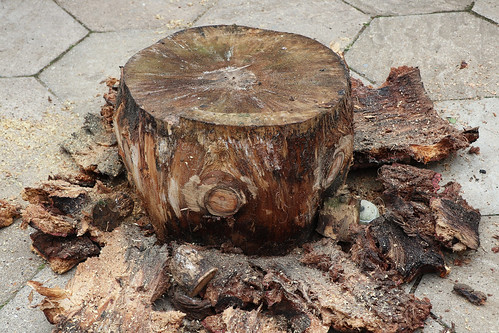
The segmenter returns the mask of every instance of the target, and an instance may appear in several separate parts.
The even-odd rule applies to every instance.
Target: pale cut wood
[[[114,121],[120,152],[132,181],[142,197],[159,239],[178,238],[210,244],[229,242],[249,253],[278,253],[305,240],[313,230],[316,214],[325,193],[332,193],[343,182],[352,159],[353,141],[352,110],[348,72],[340,57],[324,45],[300,35],[236,26],[212,26],[188,29],[163,39],[133,56],[123,68]]]

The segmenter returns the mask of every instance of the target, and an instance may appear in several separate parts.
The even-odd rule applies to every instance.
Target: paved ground
[[[499,113],[499,64],[497,56],[499,49],[499,3],[495,0],[425,0],[417,1],[395,0],[287,0],[163,0],[120,1],[116,0],[0,0],[0,197],[23,203],[19,196],[21,189],[62,170],[72,168],[72,164],[59,151],[58,142],[80,126],[84,113],[99,112],[104,85],[98,83],[110,75],[118,76],[119,68],[132,54],[180,28],[194,25],[217,24],[240,24],[299,33],[314,38],[336,50],[343,51],[354,76],[377,85],[383,82],[391,66],[408,65],[419,67],[427,90],[442,116],[456,121],[456,126],[480,126],[480,155],[461,154],[433,168],[443,173],[445,180],[456,180],[463,184],[463,196],[484,214],[481,225],[481,246],[477,252],[465,254],[472,262],[461,267],[453,266],[448,278],[425,276],[415,291],[418,296],[427,296],[432,300],[435,319],[429,319],[423,332],[438,332],[455,322],[457,332],[499,332],[499,254],[492,253],[491,248],[499,244],[492,236],[499,234]],[[39,310],[31,308],[27,297],[30,291],[24,282],[31,279],[62,285],[72,273],[57,277],[29,249],[28,233],[20,230],[17,223],[0,231],[0,325],[2,332],[48,332],[52,329]],[[454,281],[464,282],[491,295],[483,307],[473,306],[450,292]]]

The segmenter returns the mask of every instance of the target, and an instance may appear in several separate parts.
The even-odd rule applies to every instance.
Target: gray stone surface
[[[40,121],[46,108],[50,106],[55,105],[55,101],[50,102],[49,100],[55,97],[33,77],[25,77],[23,78],[0,78],[0,90],[2,94],[0,97],[0,119],[8,118],[21,120],[28,119]]]
[[[499,2],[496,0],[476,0],[472,9],[474,12],[487,18],[494,21],[494,22],[499,23]]]
[[[236,24],[268,29],[297,33],[316,39],[326,45],[331,45],[336,49],[343,49],[350,44],[361,29],[363,24],[369,21],[368,16],[338,0],[318,0],[308,1],[294,0],[284,1],[276,0],[258,1],[236,0],[221,0],[196,22],[196,25],[231,24]]]
[[[98,112],[103,104],[102,94],[107,91],[104,82],[107,77],[111,76],[119,78],[120,74],[119,66],[123,66],[132,55],[171,33],[158,33],[151,31],[129,31],[125,32],[93,33],[66,54],[57,62],[42,72],[40,78],[61,100],[75,102],[79,105],[86,106],[88,112]]]
[[[450,119],[458,128],[479,126],[480,138],[472,145],[480,148],[480,155],[468,154],[466,149],[454,157],[432,166],[435,171],[442,173],[443,177],[442,184],[451,181],[456,181],[462,185],[463,196],[473,207],[477,208],[485,215],[499,214],[499,153],[496,145],[499,137],[499,98],[487,98],[479,100],[446,101],[435,103],[435,108],[443,118]],[[482,169],[487,173],[479,173]]]
[[[374,19],[368,28],[364,31],[345,56],[350,67],[379,84],[385,81],[391,67],[406,65],[419,67],[425,87],[433,100],[443,100],[495,96],[498,92],[499,63],[497,59],[497,51],[499,48],[499,27],[465,12],[398,17],[383,17]],[[463,60],[468,64],[466,68],[460,68]]]
[[[0,320],[2,332],[15,333],[47,333],[52,331],[53,326],[46,319],[42,311],[35,307],[44,298],[33,291],[32,295],[33,299],[31,303],[28,298],[33,289],[23,283],[23,287],[9,303],[0,310]],[[49,267],[45,267],[30,280],[42,282],[45,287],[64,287],[68,281],[74,274],[74,269],[62,275],[55,274]]]
[[[451,271],[447,278],[442,278],[432,275],[425,275],[414,295],[421,297],[427,297],[431,300],[433,307],[431,311],[449,325],[454,322],[457,332],[474,332],[478,333],[487,332],[499,332],[499,295],[497,287],[499,286],[499,254],[491,252],[491,248],[499,245],[498,241],[491,236],[499,234],[499,216],[483,217],[480,225],[481,244],[479,249],[475,252],[467,253],[463,259],[470,259],[469,263],[462,266],[450,265]],[[466,283],[474,289],[490,295],[484,306],[474,305],[452,292],[455,282]]]
[[[22,0],[2,0],[0,4],[0,76],[6,77],[36,74],[40,70],[67,49],[86,35],[88,31],[79,24],[51,0]]]
[[[10,298],[14,297],[16,292],[21,289],[26,281],[30,280],[44,263],[44,261],[31,252],[30,248],[31,244],[29,234],[34,229],[24,230],[19,229],[20,220],[8,227],[0,229],[0,270],[1,274],[0,283],[0,306],[6,303]],[[0,318],[0,323],[3,321]]]
[[[57,2],[93,31],[112,31],[136,29],[158,29],[162,30],[189,26],[203,13],[213,4],[214,0],[150,0],[132,1],[110,0],[103,1],[99,0],[88,0],[84,1],[76,0],[58,0]]]
[[[363,12],[372,16],[382,15],[386,16],[391,15],[402,15],[417,14],[432,13],[446,11],[452,11],[463,10],[472,4],[472,0],[420,0],[416,1],[398,0],[346,0],[346,2],[363,11]]]
[[[13,198],[20,202],[20,191],[27,186],[33,186],[39,181],[47,179],[48,175],[57,173],[74,167],[72,162],[67,156],[60,153],[59,143],[80,126],[81,120],[78,114],[74,112],[71,104],[61,103],[40,84],[36,79],[32,78],[6,78],[0,79],[0,90],[2,94],[0,101],[0,174],[0,198]]]

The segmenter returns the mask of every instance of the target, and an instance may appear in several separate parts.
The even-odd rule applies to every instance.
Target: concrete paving
[[[4,77],[28,75],[34,75],[62,53],[85,36],[89,32],[51,0],[37,1],[9,1],[0,2],[0,76]]]
[[[240,0],[221,0],[195,23],[198,25],[229,24],[236,24],[281,31],[296,33],[314,38],[326,45],[334,44],[337,49],[342,50],[352,42],[365,23],[369,22],[370,17],[338,0],[303,1],[299,0],[289,0],[284,2],[279,0],[254,1]]]
[[[480,138],[474,145],[480,147],[480,155],[472,155],[462,152],[442,163],[427,166],[442,173],[445,181],[456,180],[462,184],[464,197],[484,215],[481,226],[481,245],[478,251],[464,254],[471,261],[463,266],[451,265],[452,271],[446,279],[426,275],[416,289],[416,295],[430,297],[435,318],[429,318],[423,332],[440,332],[454,322],[457,332],[499,332],[498,313],[499,286],[497,277],[499,255],[490,250],[499,243],[493,236],[499,234],[499,178],[498,173],[499,101],[497,97],[499,66],[497,61],[499,8],[496,0],[431,0],[414,1],[392,0],[318,0],[302,1],[254,0],[143,0],[139,1],[3,0],[0,4],[0,197],[23,203],[19,194],[23,187],[30,186],[52,174],[71,170],[75,167],[59,149],[59,142],[79,127],[85,112],[98,112],[105,86],[99,83],[109,75],[119,76],[119,68],[132,54],[179,29],[193,25],[220,24],[239,24],[298,33],[314,38],[335,50],[343,50],[354,77],[376,84],[384,82],[391,66],[419,66],[425,86],[438,112],[456,126],[480,126]],[[30,279],[47,281],[49,285],[64,285],[71,273],[57,278],[29,249],[28,231],[18,230],[19,222],[0,231],[0,326],[3,332],[49,332],[52,328],[38,309],[33,309],[28,300],[30,289],[24,283]],[[474,306],[452,293],[452,285],[457,280],[491,295],[483,307]]]
[[[495,23],[499,23],[499,3],[495,0],[477,0],[474,5],[473,8],[473,12],[474,12],[482,16],[495,22]]]
[[[455,11],[464,10],[472,4],[472,0],[420,0],[416,1],[396,0],[346,0],[350,5],[354,6],[363,12],[372,16],[390,16],[401,15],[424,14],[449,11]]]
[[[499,68],[497,60],[497,51],[499,47],[499,38],[497,38],[497,26],[467,12],[451,12],[434,14],[375,18],[355,42],[346,55],[346,60],[351,68],[377,84],[383,83],[389,72],[389,68],[404,65],[419,66],[424,84],[432,100],[444,100],[496,96],[499,92],[498,86]]]

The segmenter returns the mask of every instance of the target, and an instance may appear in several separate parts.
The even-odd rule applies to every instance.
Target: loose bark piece
[[[352,155],[353,137],[352,110],[348,72],[340,57],[320,43],[300,35],[236,26],[214,26],[187,29],[166,38],[134,55],[124,67],[121,78],[114,124],[121,155],[131,178],[142,198],[161,242],[169,237],[220,245],[227,241],[249,253],[282,252],[307,239],[314,227],[314,217],[325,193],[332,192],[343,183]]]
[[[482,305],[486,303],[487,297],[483,292],[474,290],[474,289],[470,287],[470,286],[463,283],[456,283],[453,288],[453,291],[457,294],[463,297],[471,303],[477,305]]]
[[[113,178],[118,176],[123,169],[123,166],[116,148],[117,143],[116,138],[112,130],[109,126],[106,127],[102,117],[90,113],[85,116],[85,122],[82,128],[78,131],[72,134],[71,137],[62,143],[62,148],[69,153],[78,165],[85,171],[104,175]]]
[[[62,274],[68,271],[80,262],[85,260],[89,257],[98,255],[100,250],[87,236],[79,237],[74,236],[68,237],[59,237],[46,234],[40,231],[36,231],[30,235],[32,242],[32,247],[33,251],[49,262],[51,269],[58,274]]]
[[[56,325],[55,332],[91,331],[98,332],[176,332],[181,325],[185,314],[177,311],[153,311],[152,303],[168,289],[170,284],[167,269],[170,258],[167,247],[155,245],[155,237],[147,238],[141,235],[137,228],[123,226],[108,234],[105,246],[98,257],[91,258],[78,266],[75,275],[65,288],[65,298],[60,296],[54,297],[49,293],[39,306],[50,322]]]
[[[435,231],[437,239],[442,242],[446,247],[451,248],[455,251],[462,251],[468,249],[477,250],[480,243],[478,230],[481,216],[478,210],[472,208],[459,194],[461,186],[456,183],[450,183],[445,185],[445,189],[440,198],[432,198],[430,205],[436,221]]]
[[[387,210],[389,210],[397,223],[401,226],[408,235],[419,235],[428,242],[436,239],[443,245],[456,251],[462,251],[468,249],[477,249],[479,245],[479,237],[478,228],[481,217],[479,211],[471,207],[459,194],[460,184],[450,182],[444,186],[444,191],[439,192],[441,176],[435,172],[407,165],[395,164],[381,167],[379,171],[379,178],[385,188],[383,195]]]
[[[441,175],[431,170],[424,169],[400,164],[394,164],[390,166],[384,166],[379,169],[379,180],[382,184],[384,189],[383,194],[383,198],[386,208],[407,234],[412,236],[419,235],[429,240],[435,238],[435,224],[430,206],[430,202],[432,198],[437,197],[440,186]]]
[[[115,192],[110,195],[98,200],[93,207],[92,212],[92,216],[90,224],[102,231],[108,232],[113,230],[123,222],[126,218],[132,214],[134,206],[134,202],[130,196],[123,192]]]
[[[384,272],[393,280],[398,282],[409,281],[419,274],[434,271],[444,277],[448,272],[440,247],[442,246],[458,251],[478,248],[479,242],[478,226],[480,219],[480,213],[471,207],[459,194],[460,186],[456,183],[445,184],[443,192],[440,188],[441,175],[433,171],[402,164],[384,165],[378,171],[378,179],[384,188],[383,197],[385,214],[371,223],[365,231],[360,233],[351,251],[353,259],[368,271],[375,275]]]
[[[70,269],[79,262],[99,253],[99,248],[91,241],[100,242],[106,232],[111,231],[123,222],[127,217],[131,215],[134,207],[134,200],[127,193],[116,190],[112,193],[107,193],[111,190],[98,181],[93,188],[84,187],[61,180],[50,180],[41,184],[36,188],[26,188],[23,193],[23,198],[31,202],[22,213],[23,227],[30,225],[40,231],[31,235],[33,250],[48,261],[55,272],[61,274]],[[87,236],[87,232],[92,241]]]
[[[443,159],[453,152],[466,147],[478,137],[478,129],[460,131],[456,130],[446,121],[439,116],[433,108],[433,103],[426,94],[423,86],[418,68],[402,66],[397,68],[392,68],[386,82],[378,88],[365,87],[360,80],[352,79],[352,96],[354,104],[354,122],[355,130],[354,153],[354,168],[364,167],[396,162],[409,162],[413,161],[426,163]],[[467,135],[471,131],[474,135]]]
[[[101,115],[104,119],[109,127],[111,127],[113,122],[114,113],[116,105],[116,101],[117,93],[119,85],[119,80],[110,76],[105,82],[107,87],[109,88],[107,93],[103,96],[106,102],[104,106],[101,107]]]
[[[398,283],[409,281],[420,274],[429,273],[437,273],[442,277],[447,275],[448,271],[446,267],[443,254],[435,243],[424,239],[418,234],[410,236],[406,234],[402,227],[397,223],[393,216],[385,216],[377,219],[372,222],[366,231],[366,233],[357,239],[357,243],[351,249],[352,257],[356,262],[360,263],[366,271],[372,271],[375,276],[385,271],[390,278]]]
[[[20,206],[15,204],[12,204],[4,200],[0,200],[0,228],[6,227],[12,224],[16,218],[17,218],[21,215],[20,212]]]
[[[25,188],[22,194],[23,199],[29,201],[30,203],[23,212],[22,216],[24,225],[28,224],[37,229],[42,231],[47,234],[64,237],[70,235],[77,234],[78,230],[78,223],[81,217],[81,210],[89,204],[90,200],[90,189],[75,185],[62,180],[54,180],[41,183],[37,188]]]
[[[187,289],[188,296],[193,297],[197,295],[215,275],[219,269],[211,266],[208,262],[206,262],[200,253],[190,245],[185,244],[179,246],[174,250],[171,268],[172,275],[179,285]]]

